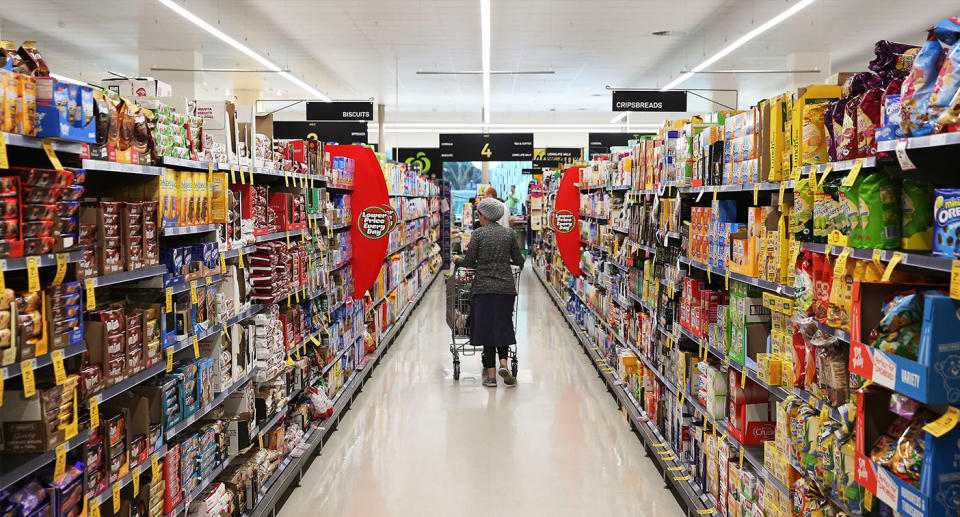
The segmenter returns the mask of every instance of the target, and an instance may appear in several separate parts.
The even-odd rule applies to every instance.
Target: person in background
[[[499,200],[497,190],[491,186],[484,189],[484,198],[492,198],[503,206],[503,210],[502,214],[497,221],[502,227],[510,229],[511,225],[510,220],[510,215],[505,204]]]
[[[477,206],[478,218],[482,226],[473,231],[465,256],[455,258],[455,266],[476,268],[471,295],[471,308],[468,322],[471,342],[474,346],[483,346],[482,361],[485,371],[484,386],[496,387],[495,358],[499,355],[500,362],[499,373],[508,387],[516,386],[516,380],[508,366],[509,346],[517,343],[513,321],[513,313],[517,292],[511,264],[523,268],[524,258],[512,231],[498,223],[504,212],[504,204],[494,198],[485,198]]]
[[[517,204],[520,202],[519,197],[516,191],[516,185],[511,185],[511,190],[506,202],[508,210],[510,215],[517,214]]]

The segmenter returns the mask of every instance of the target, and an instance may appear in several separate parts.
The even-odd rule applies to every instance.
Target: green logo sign
[[[430,172],[431,165],[431,161],[424,152],[420,151],[416,155],[415,157],[408,157],[404,162],[409,165],[412,163],[419,163],[421,166],[421,173],[425,175]]]

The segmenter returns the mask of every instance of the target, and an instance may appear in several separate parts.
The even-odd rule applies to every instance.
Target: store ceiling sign
[[[536,148],[534,151],[533,168],[539,170],[550,168],[557,168],[563,163],[567,163],[583,159],[583,149],[581,148],[553,147],[555,148]]]
[[[354,184],[364,188],[356,188],[351,195],[351,208],[356,216],[351,227],[351,239],[352,251],[351,268],[354,284],[353,299],[362,299],[375,282],[382,269],[390,239],[389,235],[399,222],[399,216],[390,204],[386,181],[378,159],[371,148],[359,145],[331,145],[324,148],[332,157],[345,157],[353,159],[355,164]]]
[[[534,152],[532,133],[508,133],[486,134],[468,133],[464,134],[440,134],[440,157],[445,162],[496,161],[532,161]]]
[[[687,112],[687,92],[683,90],[670,90],[666,91],[652,90],[615,90],[612,94],[612,110],[616,112]]]
[[[638,140],[645,136],[652,135],[652,133],[588,133],[589,153],[591,157],[598,154],[606,154],[611,152],[611,148],[618,147],[627,146],[630,140]]]
[[[370,101],[335,101],[333,102],[306,102],[306,118],[310,121],[373,121],[373,103]]]
[[[274,137],[280,139],[314,139],[327,143],[351,144],[356,143],[367,144],[367,122],[328,122],[306,121],[274,121]]]
[[[555,231],[556,245],[560,253],[563,263],[574,276],[580,276],[580,240],[579,223],[580,193],[577,185],[580,175],[580,167],[569,167],[565,171],[557,191],[554,209],[549,216],[549,227]]]
[[[426,177],[433,175],[437,178],[442,178],[443,172],[443,161],[441,157],[439,148],[394,148],[393,156],[395,160],[411,165],[419,164],[420,168],[420,173]]]

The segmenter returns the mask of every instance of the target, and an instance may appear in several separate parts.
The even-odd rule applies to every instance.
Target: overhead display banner
[[[369,101],[334,101],[332,102],[306,102],[306,119],[310,121],[373,121],[373,102]]]
[[[492,161],[533,161],[533,133],[505,133],[487,134],[467,133],[465,134],[440,134],[440,157],[445,162]]]
[[[654,133],[589,133],[588,137],[590,157],[599,154],[609,154],[612,147],[618,147],[627,146],[630,140],[637,140],[644,136],[652,135]]]
[[[563,263],[574,276],[579,276],[581,272],[579,267],[581,246],[579,228],[580,192],[577,183],[580,178],[580,167],[569,167],[565,171],[558,188],[553,211],[549,215],[548,223],[550,228],[555,231],[555,238],[556,246],[560,253]]]
[[[419,164],[421,169],[420,173],[426,177],[434,176],[441,179],[443,175],[443,161],[439,148],[394,148],[394,159],[409,165],[414,164]]]
[[[328,122],[306,121],[274,121],[274,137],[281,139],[315,139],[325,143],[337,143],[342,144],[367,143],[367,122]]]
[[[567,163],[583,159],[583,148],[553,147],[551,148],[536,148],[534,151],[533,168],[539,171],[546,168],[558,168],[563,163]]]
[[[625,111],[634,112],[687,112],[687,92],[683,90],[670,90],[666,91],[652,90],[615,90],[612,94],[612,110],[619,112]]]
[[[373,285],[381,271],[389,243],[390,232],[399,224],[400,219],[398,214],[390,204],[386,181],[378,159],[371,148],[359,145],[334,145],[325,147],[325,150],[335,157],[341,156],[353,159],[355,163],[354,184],[364,188],[356,188],[352,193],[350,203],[354,216],[350,234],[352,249],[351,270],[354,282],[353,299],[362,299],[366,293]]]

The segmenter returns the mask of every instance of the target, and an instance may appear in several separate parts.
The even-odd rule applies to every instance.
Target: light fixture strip
[[[156,0],[160,3],[217,38],[251,58],[272,71],[297,85],[324,102],[330,102],[331,99],[315,88],[287,72],[263,56],[236,40],[181,6],[173,0]]]
[[[742,36],[687,72],[681,75],[663,87],[660,91],[666,91],[675,87],[688,79],[700,71],[718,61],[749,41],[762,34],[798,12],[813,3],[816,0],[801,0],[778,15],[750,31]]]
[[[491,47],[491,11],[490,0],[480,0],[481,42],[482,47],[481,52],[481,62],[483,98],[482,117],[484,123],[490,123],[490,76],[491,68],[490,63],[491,59],[490,55]]]

